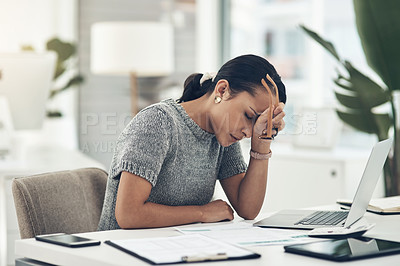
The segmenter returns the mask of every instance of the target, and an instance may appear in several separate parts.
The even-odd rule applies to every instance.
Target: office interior
[[[377,83],[382,84],[381,78],[367,65],[355,23],[353,1],[347,0],[129,0],[103,1],[66,0],[0,0],[0,58],[23,53],[48,54],[47,41],[57,38],[64,45],[73,44],[76,49],[65,65],[66,70],[60,77],[45,84],[45,91],[28,92],[29,85],[21,74],[13,101],[20,103],[21,109],[11,107],[10,101],[6,105],[7,94],[1,98],[2,107],[0,134],[0,182],[1,215],[0,256],[1,265],[14,265],[13,243],[19,235],[11,191],[12,177],[84,167],[97,167],[107,171],[110,165],[117,137],[131,119],[133,107],[138,110],[164,99],[180,97],[186,77],[193,73],[216,72],[223,63],[236,56],[250,53],[264,56],[275,66],[287,88],[286,127],[272,143],[273,157],[270,162],[268,186],[262,212],[270,212],[288,208],[302,208],[333,203],[340,198],[350,198],[354,195],[372,147],[378,140],[376,135],[361,132],[342,122],[336,114],[338,106],[333,79],[340,66],[333,57],[301,30],[300,25],[305,25],[333,43],[341,57],[350,61]],[[94,27],[114,22],[117,27],[130,22],[136,29],[135,34],[121,36],[134,42],[159,43],[163,47],[170,45],[156,60],[167,60],[164,70],[137,71],[133,80],[130,71],[114,71],[105,67],[102,72],[95,69],[105,52],[101,46],[112,38],[104,35],[94,36]],[[150,33],[143,22],[167,25],[169,30],[165,33]],[[61,88],[78,75],[82,80],[49,98],[50,90]],[[381,178],[374,193],[377,198],[385,196],[383,178]],[[242,140],[243,156],[249,161],[250,140]],[[217,186],[214,198],[225,198],[221,188]],[[122,59],[130,50],[119,42]],[[138,62],[139,69],[147,60],[142,58]],[[32,98],[44,92],[45,98]],[[26,106],[31,106],[33,111],[26,111]],[[93,49],[101,49],[96,55]],[[32,69],[33,74],[40,69]],[[36,123],[28,124],[38,118]],[[140,56],[141,52],[132,56]]]

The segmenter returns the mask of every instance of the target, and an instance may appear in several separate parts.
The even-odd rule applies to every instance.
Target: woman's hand
[[[201,206],[202,215],[201,222],[216,222],[226,220],[233,220],[233,212],[232,208],[228,205],[228,203],[222,200],[217,200],[209,203],[205,205]]]
[[[257,119],[253,127],[252,142],[252,149],[256,148],[255,146],[261,145],[266,142],[270,144],[271,140],[261,140],[258,138],[259,136],[267,133],[268,114],[269,108],[267,108]],[[274,108],[273,114],[272,125],[273,130],[272,131],[272,135],[275,135],[285,127],[285,123],[283,119],[285,115],[284,109],[285,105],[284,103],[280,102],[277,107],[272,106],[272,108]],[[277,132],[274,128],[278,129],[278,131]],[[258,151],[261,152],[263,151]]]

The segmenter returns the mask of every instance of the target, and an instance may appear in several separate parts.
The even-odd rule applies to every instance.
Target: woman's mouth
[[[234,142],[236,142],[240,140],[241,139],[239,139],[235,137],[231,134],[230,135],[231,137]]]

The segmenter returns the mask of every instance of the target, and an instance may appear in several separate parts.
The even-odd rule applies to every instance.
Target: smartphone
[[[82,247],[100,245],[101,242],[99,240],[95,240],[82,237],[64,233],[59,233],[55,234],[43,235],[34,236],[36,240],[45,242],[73,248],[78,247]]]

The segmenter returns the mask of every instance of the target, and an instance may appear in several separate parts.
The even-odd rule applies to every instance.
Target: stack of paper
[[[152,264],[164,264],[186,262],[193,262],[215,260],[245,259],[258,258],[261,256],[260,255],[240,247],[221,241],[215,240],[199,234],[193,234],[194,235],[171,236],[173,237],[152,238],[104,241],[105,243]]]
[[[216,239],[225,241],[232,244],[243,246],[257,246],[274,245],[293,244],[309,242],[313,242],[317,239],[308,237],[308,232],[303,230],[296,230],[274,229],[256,227],[251,224],[243,222],[230,222],[232,223],[220,224],[192,225],[175,227],[178,231],[184,234],[200,234]]]
[[[372,199],[369,204],[367,209],[368,211],[380,214],[400,214],[400,196],[394,196],[392,197],[380,198]],[[337,203],[348,206],[351,206],[352,202],[351,200],[341,199],[337,199]]]

